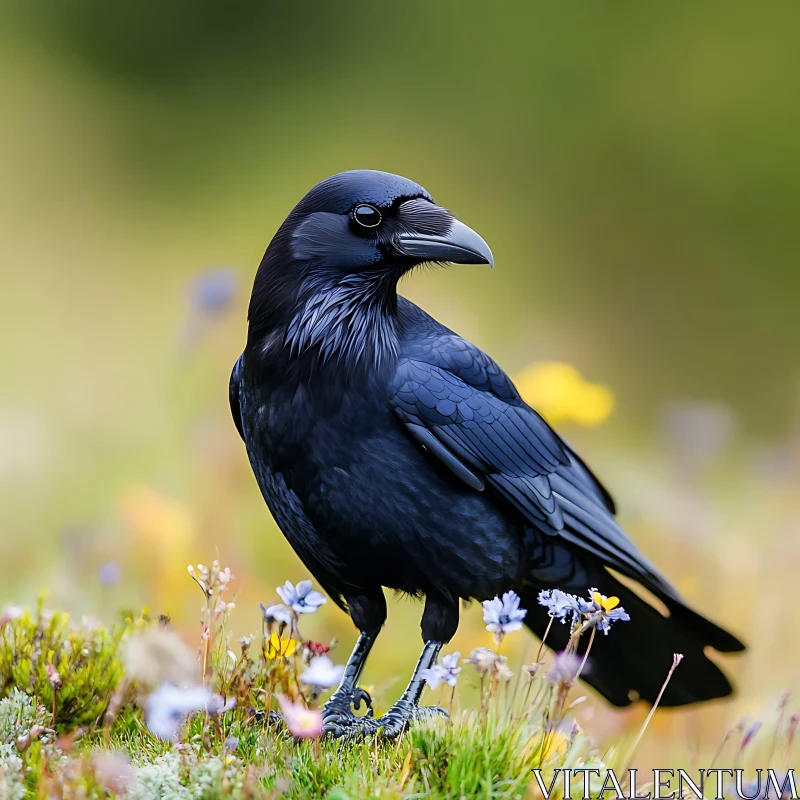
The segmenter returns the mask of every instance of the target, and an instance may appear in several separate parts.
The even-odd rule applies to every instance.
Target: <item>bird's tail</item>
[[[668,685],[660,702],[662,706],[679,706],[726,696],[732,693],[732,686],[723,672],[705,655],[704,648],[709,646],[724,652],[743,650],[744,646],[734,636],[680,603],[668,600],[669,617],[664,616],[602,567],[585,565],[598,589],[609,596],[616,595],[630,616],[630,621],[615,623],[607,636],[597,631],[582,678],[614,705],[625,706],[639,698],[653,704],[673,662],[673,654],[680,653],[685,656]],[[530,589],[522,593],[522,604],[528,611],[525,624],[541,639],[549,622],[547,610],[538,603],[536,591]],[[569,626],[554,620],[545,642],[553,650],[563,650],[569,638]],[[566,592],[585,596],[587,586],[557,586]],[[584,652],[590,638],[587,634],[582,637],[578,651]]]

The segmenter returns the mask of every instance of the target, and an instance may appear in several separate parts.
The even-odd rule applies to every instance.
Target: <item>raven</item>
[[[738,639],[692,610],[618,526],[610,494],[571,447],[520,396],[509,377],[488,355],[397,294],[397,280],[422,263],[494,264],[491,250],[479,235],[433,201],[426,190],[406,178],[378,171],[356,170],[334,175],[307,192],[271,240],[256,275],[249,307],[247,343],[229,381],[231,410],[265,502],[295,552],[334,601],[349,613],[360,634],[342,680],[324,710],[325,730],[340,737],[380,731],[387,737],[398,736],[411,720],[432,711],[418,707],[423,685],[419,672],[430,667],[458,627],[460,600],[485,600],[513,588],[528,611],[525,623],[541,638],[550,620],[536,597],[541,589],[556,588],[583,595],[589,586],[619,597],[632,619],[609,636],[596,638],[585,680],[617,707],[639,698],[653,704],[674,652],[685,659],[663,695],[662,705],[676,706],[725,696],[733,691],[725,675],[703,652],[707,646],[726,653],[745,649]],[[424,649],[407,689],[384,718],[357,717],[351,708],[370,698],[357,684],[366,659],[387,616],[383,587],[426,598],[421,624]],[[547,636],[548,646],[563,650],[569,634],[568,626],[554,625]]]

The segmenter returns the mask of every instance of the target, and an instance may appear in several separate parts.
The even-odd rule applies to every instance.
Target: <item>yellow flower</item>
[[[608,597],[597,592],[593,592],[592,597],[595,602],[606,613],[611,611],[618,606],[620,601],[618,597],[614,596]]]
[[[277,632],[273,632],[270,637],[267,643],[266,654],[268,658],[273,659],[279,656],[288,658],[293,655],[297,647],[297,641],[292,638],[284,639],[280,638]]]
[[[615,404],[614,395],[608,387],[586,381],[572,365],[559,362],[535,362],[527,367],[517,376],[516,385],[522,397],[544,415],[550,423],[556,425],[566,422],[574,422],[588,427],[600,425],[610,416]]]

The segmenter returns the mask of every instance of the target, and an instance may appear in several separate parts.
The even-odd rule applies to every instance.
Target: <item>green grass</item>
[[[85,620],[75,623],[64,613],[15,609],[0,615],[0,799],[122,796],[144,800],[198,798],[428,798],[518,798],[538,796],[531,769],[542,768],[546,781],[557,767],[592,768],[602,771],[626,769],[633,744],[630,737],[601,752],[571,716],[573,682],[551,682],[545,667],[507,679],[508,669],[491,669],[481,675],[469,663],[463,668],[459,684],[480,683],[479,700],[473,707],[461,706],[460,692],[442,686],[433,697],[451,710],[451,717],[412,726],[400,740],[343,741],[318,738],[296,740],[281,722],[266,722],[252,711],[277,708],[278,694],[317,710],[323,701],[297,680],[303,669],[303,644],[287,657],[277,655],[268,643],[275,632],[287,643],[286,630],[272,631],[266,623],[262,636],[234,644],[228,631],[233,604],[220,603],[228,587],[216,562],[199,582],[206,599],[199,649],[188,647],[166,621],[126,613],[120,623],[108,629]],[[146,707],[154,688],[167,682],[177,685],[203,683],[226,699],[236,699],[236,708],[214,715],[200,710],[177,722],[173,739],[156,738]],[[786,696],[770,724],[772,730],[753,764],[789,762],[798,717],[789,715]],[[745,729],[733,729],[725,758],[742,767],[756,751]]]

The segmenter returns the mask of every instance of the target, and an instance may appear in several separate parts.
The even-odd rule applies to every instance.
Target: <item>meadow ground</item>
[[[594,770],[589,795],[611,797],[631,790],[629,772],[651,719],[609,745],[600,746],[575,718],[585,698],[576,679],[586,664],[568,650],[552,658],[541,649],[529,665],[513,666],[502,652],[505,638],[515,636],[518,624],[494,625],[492,611],[485,606],[485,618],[495,637],[495,648],[477,648],[465,656],[451,652],[429,673],[425,701],[443,705],[450,717],[416,723],[400,739],[333,740],[322,735],[321,705],[341,676],[341,654],[332,643],[304,639],[301,629],[316,596],[309,586],[287,584],[279,589],[283,601],[262,608],[262,634],[232,641],[232,574],[215,563],[189,569],[203,596],[199,642],[189,646],[165,619],[129,614],[109,628],[85,619],[75,624],[64,612],[7,607],[0,619],[0,798],[94,798],[121,796],[146,800],[182,798],[461,798],[562,797],[565,791],[557,770]],[[767,788],[765,776],[758,787],[756,767],[773,766],[782,781],[797,754],[793,749],[798,719],[787,693],[765,719],[746,727],[742,723],[721,731],[717,741],[700,743],[689,767],[740,768],[740,779],[724,778],[724,796],[755,795]],[[572,647],[580,637],[626,621],[613,599],[598,594],[581,599],[580,609],[573,613],[554,595],[541,600],[573,627]],[[471,685],[477,692],[477,703],[462,706],[462,687]],[[664,666],[665,681],[680,664],[679,657]],[[653,789],[646,778],[636,787],[641,795]],[[575,796],[583,796],[581,777],[573,779]],[[386,709],[382,697],[375,698],[376,715]]]

